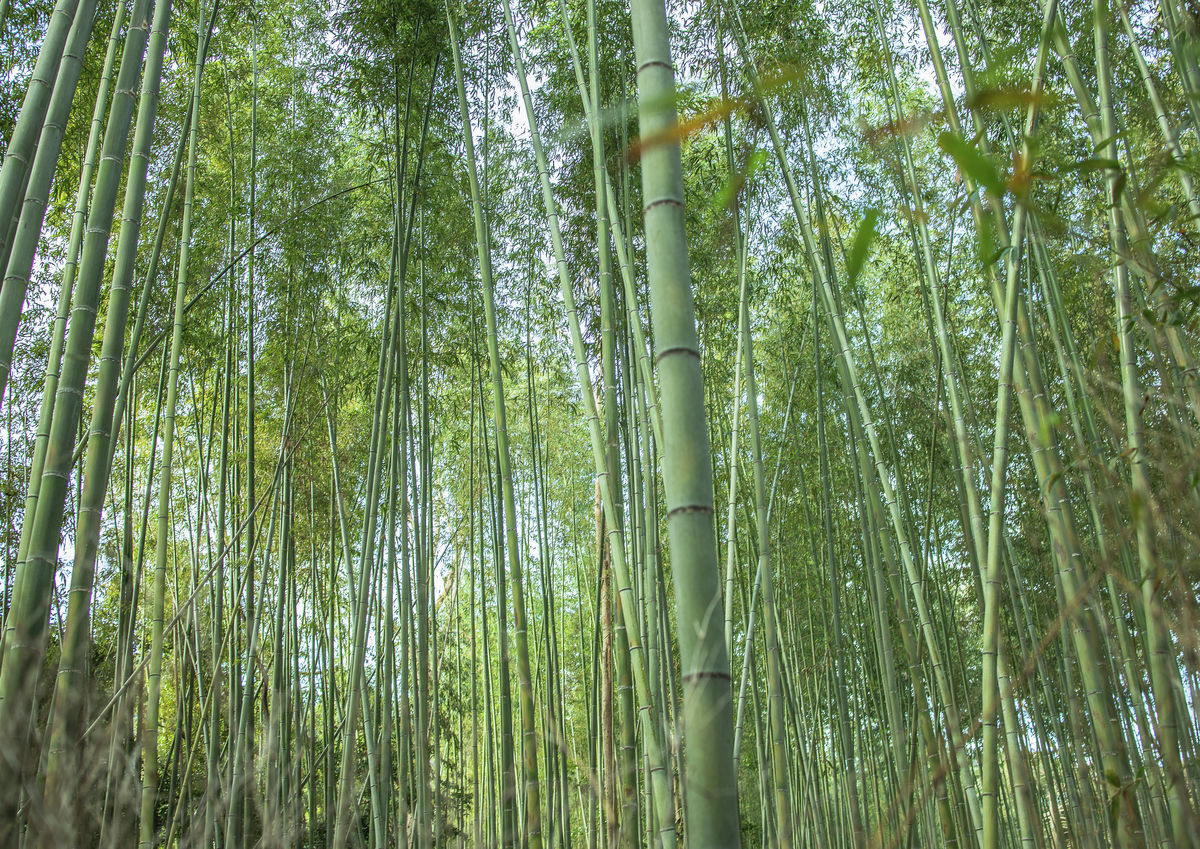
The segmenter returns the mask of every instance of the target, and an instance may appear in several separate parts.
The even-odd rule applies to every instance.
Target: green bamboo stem
[[[1113,269],[1121,380],[1127,444],[1131,476],[1130,509],[1136,529],[1141,595],[1146,615],[1144,625],[1151,685],[1157,709],[1155,726],[1166,775],[1166,791],[1170,812],[1169,824],[1175,846],[1192,847],[1196,816],[1190,801],[1182,767],[1172,668],[1176,663],[1157,593],[1160,577],[1152,523],[1151,488],[1142,419],[1142,395],[1133,336],[1134,319],[1129,266],[1120,259],[1130,252],[1119,210],[1120,187],[1116,173],[1109,173],[1106,180],[1110,199],[1109,233],[1116,262]],[[1112,80],[1108,54],[1107,1],[1093,0],[1093,17],[1101,127],[1107,138],[1116,135],[1116,120],[1112,102]]]
[[[37,495],[41,480],[61,365],[67,320],[70,310],[89,199],[112,82],[112,72],[124,22],[126,4],[122,1],[114,14],[114,19],[96,98],[80,175],[67,250],[67,256],[62,275],[43,383],[43,389],[30,464],[28,493],[25,502],[25,516],[36,516]],[[33,522],[22,522],[15,563],[23,563],[27,555]],[[75,39],[86,45],[88,35],[83,27],[73,27]],[[68,55],[75,55],[82,51],[68,47]],[[6,638],[0,632],[0,652]]]
[[[164,438],[158,496],[155,559],[151,621],[150,663],[146,679],[148,694],[144,735],[142,743],[144,776],[141,797],[139,846],[148,849],[156,843],[155,811],[159,779],[158,748],[166,586],[166,566],[170,533],[172,469],[185,301],[191,245],[200,99],[204,62],[199,36],[204,30],[206,18],[202,16],[198,23],[198,41],[192,88],[191,127],[175,296],[172,338],[168,368],[167,393],[164,414]],[[213,17],[217,10],[214,2]]]
[[[663,419],[663,473],[679,638],[681,679],[683,687],[684,811],[688,841],[692,847],[737,847],[740,843],[736,782],[731,780],[733,718],[728,655],[720,628],[712,627],[720,602],[719,572],[713,530],[713,483],[685,231],[680,147],[676,136],[675,83],[664,3],[645,1],[632,4],[641,138],[648,144],[641,153],[647,264]]]
[[[17,782],[30,765],[24,762],[29,749],[27,726],[33,706],[36,675],[44,655],[49,610],[72,460],[72,447],[79,422],[83,388],[89,364],[104,261],[133,103],[133,93],[144,47],[148,5],[145,1],[135,9],[117,82],[118,94],[111,111],[102,146],[101,164],[80,267],[80,277],[63,357],[63,370],[54,400],[56,415],[52,418],[35,513],[25,521],[33,523],[26,560],[17,575],[17,586],[6,620],[5,661],[0,671],[0,735],[12,746],[13,760],[5,760],[5,770],[12,769]],[[71,45],[81,54],[69,60],[62,74],[77,79],[83,44]],[[24,262],[21,249],[15,249],[9,261],[11,273]],[[57,131],[58,143],[47,139],[41,153],[48,154],[61,142],[61,125]],[[90,33],[90,26],[81,26],[75,33]],[[10,272],[5,281],[16,279]]]
[[[76,18],[80,0],[57,0],[49,19],[49,23],[0,169],[0,209],[11,211],[0,215],[0,263],[7,269],[16,241],[18,220],[42,133],[44,119],[50,106],[54,89],[58,87],[61,63],[70,32]],[[18,276],[11,285],[7,272],[0,293],[0,405],[3,401],[11,366],[18,325],[25,293]],[[57,156],[52,156],[47,167],[52,169]],[[26,234],[36,242],[36,234]]]
[[[748,422],[750,427],[750,450],[752,455],[759,572],[763,575],[763,600],[765,619],[769,737],[771,749],[770,766],[774,787],[775,843],[783,849],[792,846],[791,810],[791,791],[789,786],[788,749],[784,720],[781,664],[776,612],[774,571],[771,565],[770,525],[759,421],[758,387],[754,361],[753,337],[751,326],[746,240],[739,229],[740,322],[745,361]],[[862,838],[855,787],[851,791],[853,828],[856,843],[860,843]],[[847,782],[857,782],[851,756]],[[835,619],[835,628],[841,627]]]
[[[620,608],[626,631],[635,696],[652,768],[653,793],[659,830],[654,840],[668,849],[675,844],[674,802],[659,734],[659,720],[649,696],[650,690],[643,653],[643,641],[637,619],[636,605],[632,601],[632,585],[625,558],[625,545],[608,479],[606,449],[591,381],[568,267],[563,250],[557,211],[549,178],[548,165],[536,123],[533,119],[534,111],[518,48],[513,52],[518,68],[517,77],[525,104],[532,144],[537,162],[544,206],[572,343],[575,369],[590,433],[592,450],[611,563],[618,593],[631,601]]]
[[[90,610],[104,496],[108,489],[115,395],[128,314],[129,294],[142,218],[146,184],[171,7],[170,0],[162,0],[156,5],[139,103],[117,251],[111,285],[89,434],[83,493],[77,516],[76,543],[66,637],[56,683],[56,713],[51,726],[45,797],[49,805],[68,798],[71,773],[78,768],[69,749],[81,730],[86,656],[90,642]],[[146,48],[146,19],[132,18],[130,27],[141,35],[126,37],[126,52]]]
[[[480,182],[476,168],[471,124],[463,88],[454,17],[447,3],[447,14],[452,33],[452,45],[468,168],[487,329],[487,343],[491,373],[499,475],[503,503],[504,539],[513,591],[513,609],[522,734],[522,763],[524,770],[524,793],[526,837],[532,849],[540,849],[542,840],[541,806],[538,767],[535,708],[528,646],[524,584],[516,525],[516,509],[498,340],[494,290],[486,221],[480,199]],[[510,10],[506,1],[505,15],[515,59],[520,62]]]

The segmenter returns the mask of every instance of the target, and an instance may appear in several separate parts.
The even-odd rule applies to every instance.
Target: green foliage
[[[1047,845],[1169,844],[1195,793],[1197,520],[1198,158],[1196,8],[1176,0],[1130,4],[1128,32],[1114,4],[1065,3],[1047,32],[1038,3],[934,4],[927,34],[917,6],[875,0],[670,4],[676,88],[640,105],[629,6],[597,0],[598,65],[590,67],[586,0],[522,0],[513,8],[535,108],[525,114],[498,4],[454,1],[494,276],[497,363],[508,420],[517,553],[522,563],[545,845],[601,846],[619,819],[629,843],[654,845],[643,715],[622,716],[608,572],[614,528],[599,525],[586,391],[604,403],[604,333],[615,346],[616,500],[651,699],[671,771],[679,770],[680,632],[673,581],[692,561],[669,546],[657,422],[661,349],[639,350],[633,329],[655,340],[646,255],[645,156],[680,143],[686,232],[718,527],[693,543],[732,556],[729,644],[741,746],[736,772],[742,845],[777,845],[769,698],[783,698],[786,782],[796,845],[970,845],[985,677],[981,549],[972,503],[988,504],[1002,325],[997,310],[1011,262],[1022,291],[1003,513],[999,633],[1010,672],[1012,714],[999,716],[1003,829]],[[155,542],[164,396],[157,371],[170,340],[184,191],[163,207],[190,100],[198,6],[176,2],[136,263],[135,306],[163,214],[163,260],[150,288],[137,372],[108,483],[91,607],[81,755],[91,763],[76,833],[119,842],[137,775],[137,707],[148,650],[152,563],[165,553],[167,622],[155,818],[163,844],[190,845],[227,814],[243,686],[253,669],[245,838],[331,846],[341,758],[349,758],[358,837],[395,840],[423,801],[443,847],[501,843],[506,748],[502,683],[517,692],[516,645],[481,282],[444,5],[430,0],[346,0],[333,5],[222,0],[202,87],[167,547]],[[0,415],[0,603],[12,608],[53,312],[113,3],[102,1],[65,133]],[[614,322],[603,321],[591,138],[565,28],[601,93],[595,109],[635,302],[629,303],[612,244]],[[50,735],[49,698],[63,650],[83,448],[66,487],[63,539],[34,700],[33,764]],[[7,146],[52,4],[11,0],[0,50],[0,135]],[[543,141],[590,386],[580,386],[528,128],[532,117]],[[756,504],[739,329],[739,274],[745,269],[769,516]],[[779,629],[780,693],[768,692],[761,587],[755,592],[759,523],[766,523]],[[379,365],[405,274],[390,415],[372,442]],[[361,669],[350,662],[361,559],[373,547]],[[255,480],[248,481],[247,343],[255,347]],[[1096,32],[1107,33],[1114,132],[1105,131]],[[342,717],[358,672],[365,713],[344,753]],[[663,103],[678,109],[680,125],[643,137],[639,118]],[[50,842],[25,805],[0,824],[21,822],[31,846]],[[631,786],[615,766],[627,730],[640,769]],[[417,704],[430,729],[430,757],[417,771]],[[82,399],[85,423],[96,398],[97,334]],[[637,827],[607,806],[632,786]],[[251,658],[247,587],[258,601],[258,653]],[[418,622],[426,633],[429,673],[418,673]],[[248,562],[247,513],[254,506],[257,558]],[[96,307],[105,315],[115,238]],[[1121,279],[1129,289],[1129,321],[1118,321]],[[1012,243],[1017,209],[1028,215],[1021,243]],[[368,501],[374,448],[381,491]],[[656,377],[641,385],[641,357]]]

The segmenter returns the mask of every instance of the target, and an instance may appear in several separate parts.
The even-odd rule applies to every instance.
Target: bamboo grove
[[[1200,841],[1200,352],[1200,11],[1192,0],[876,0],[770,2],[614,0],[0,0],[0,434],[0,535],[0,845],[7,847],[506,847],[558,849],[1195,847]]]

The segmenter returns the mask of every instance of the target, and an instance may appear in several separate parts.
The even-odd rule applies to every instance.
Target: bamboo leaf
[[[1122,166],[1118,160],[1110,158],[1099,157],[1095,157],[1079,161],[1063,170],[1069,171],[1090,172],[1105,170],[1121,170]]]
[[[1005,192],[1005,182],[991,158],[982,154],[974,144],[967,141],[957,134],[950,131],[944,131],[938,135],[938,145],[955,160],[961,171],[979,185],[998,196]]]
[[[865,214],[863,219],[859,226],[846,261],[846,269],[847,285],[853,286],[860,274],[873,241],[877,234],[878,211],[870,208]]]

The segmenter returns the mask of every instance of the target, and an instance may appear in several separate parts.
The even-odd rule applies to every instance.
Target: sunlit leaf
[[[846,271],[847,285],[852,285],[857,281],[873,241],[877,234],[878,211],[870,208],[865,214],[863,219],[858,228],[846,261]]]
[[[975,145],[967,141],[957,134],[947,130],[940,133],[938,137],[939,146],[954,159],[963,173],[979,185],[998,196],[1005,192],[1005,183],[993,161],[979,151]]]

